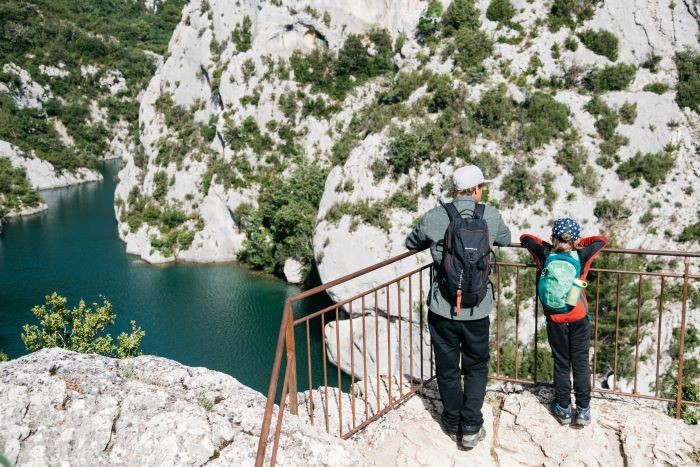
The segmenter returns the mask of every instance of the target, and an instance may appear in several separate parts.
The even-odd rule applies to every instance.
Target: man
[[[494,303],[492,284],[488,285],[487,293],[481,302],[469,308],[456,309],[456,301],[446,287],[445,280],[438,270],[443,254],[442,240],[450,221],[445,207],[437,206],[426,213],[406,239],[406,247],[410,249],[430,248],[437,272],[428,297],[428,323],[435,355],[437,382],[444,408],[442,415],[442,428],[456,441],[461,441],[462,447],[473,448],[485,437],[481,408],[483,404],[488,373],[489,347],[489,315]],[[463,219],[473,217],[477,204],[482,200],[483,186],[492,181],[485,179],[481,170],[472,164],[455,170],[453,177],[453,202]],[[510,245],[511,234],[497,209],[487,205],[482,216],[488,227],[489,245]],[[460,372],[464,379],[464,390],[461,385]]]

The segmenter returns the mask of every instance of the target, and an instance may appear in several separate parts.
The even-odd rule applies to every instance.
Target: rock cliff
[[[264,397],[229,376],[202,368],[191,368],[163,358],[145,356],[124,360],[78,354],[58,349],[46,349],[0,365],[0,451],[17,466],[57,464],[66,465],[253,465],[265,401]],[[510,385],[490,387],[484,409],[487,438],[471,452],[462,451],[440,430],[438,421],[441,405],[433,382],[419,394],[345,442],[309,425],[305,419],[285,414],[277,465],[421,465],[426,464],[521,465],[696,465],[700,459],[700,427],[686,425],[669,417],[648,403],[600,398],[593,399],[594,423],[579,431],[559,425],[547,412],[547,402],[553,397],[549,388],[526,389]]]

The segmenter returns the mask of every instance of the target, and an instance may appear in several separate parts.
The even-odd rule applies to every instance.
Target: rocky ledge
[[[79,354],[59,349],[47,349],[0,365],[0,450],[15,465],[253,465],[266,398],[225,374],[201,368],[192,368],[160,357],[144,356],[126,360]],[[460,450],[439,428],[440,401],[433,382],[419,394],[345,442],[307,425],[303,419],[286,414],[277,461],[278,465],[591,465],[697,465],[700,461],[700,427],[686,425],[664,414],[654,403],[604,398],[594,398],[594,423],[580,430],[561,426],[548,414],[547,404],[552,398],[551,389],[501,385],[490,387],[484,409],[487,438],[471,451]]]

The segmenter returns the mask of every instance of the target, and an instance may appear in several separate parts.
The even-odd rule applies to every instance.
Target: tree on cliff
[[[107,326],[115,323],[116,317],[111,304],[106,298],[102,297],[102,305],[93,302],[93,308],[87,307],[84,301],[80,300],[78,306],[71,309],[67,308],[67,299],[55,293],[45,297],[46,301],[45,305],[33,307],[32,312],[39,321],[39,325],[24,324],[21,337],[28,351],[34,351],[49,347],[59,347],[83,353],[93,353],[121,358],[133,357],[141,354],[140,345],[145,332],[131,320],[131,334],[122,332],[117,338],[118,345],[114,345],[110,334],[103,335],[104,331]]]

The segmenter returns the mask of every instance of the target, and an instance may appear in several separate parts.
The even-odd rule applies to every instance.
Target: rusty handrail
[[[432,281],[433,270],[431,263],[412,269],[376,286],[295,320],[293,313],[293,303],[326,291],[331,288],[398,262],[420,252],[415,250],[410,250],[398,255],[295,295],[286,299],[278,339],[255,463],[256,467],[263,466],[266,451],[284,351],[286,346],[286,368],[280,404],[274,437],[271,465],[275,463],[285,405],[292,414],[298,413],[296,359],[297,353],[294,334],[295,326],[301,325],[306,327],[306,334],[309,394],[305,404],[313,425],[315,408],[321,408],[325,414],[326,432],[330,430],[328,414],[330,410],[337,409],[339,436],[347,438],[409,398],[434,377],[432,357],[430,360],[430,373],[426,376],[423,372],[424,355],[423,351],[424,339],[420,333],[420,378],[418,383],[412,382],[414,375],[413,345],[414,341],[413,328],[413,275],[418,275],[420,329],[424,327],[423,308],[423,276],[427,269],[428,277]],[[686,252],[662,250],[642,250],[615,248],[605,248],[602,252],[649,256],[681,257],[685,259],[683,273],[663,271],[634,271],[615,269],[593,268],[589,270],[596,273],[595,328],[593,339],[593,391],[675,403],[675,418],[680,418],[682,405],[696,406],[700,404],[682,399],[682,391],[684,348],[684,337],[686,326],[688,293],[690,280],[700,279],[700,275],[690,273],[690,258],[700,258],[700,252]],[[519,358],[520,350],[518,344],[519,316],[525,311],[521,309],[521,268],[532,268],[533,264],[503,261],[498,263],[498,299],[496,303],[496,374],[490,374],[490,379],[530,384],[543,382],[537,381],[537,335],[538,331],[537,320],[538,304],[535,298],[534,368],[531,369],[533,380],[527,380],[527,375],[519,377]],[[677,383],[675,398],[659,397],[659,366],[661,326],[666,279],[683,281]],[[637,393],[640,335],[640,317],[642,302],[642,276],[661,279],[661,290],[659,300],[656,375],[654,388],[648,389],[654,392],[654,396]],[[621,278],[630,275],[638,276],[636,312],[637,333],[634,342],[634,388],[631,394],[617,389]],[[601,345],[610,345],[614,348],[613,378],[611,390],[595,386],[597,356],[599,343],[598,336],[601,273],[610,274],[617,277],[616,296],[614,311],[615,323],[615,341],[601,341]],[[329,389],[332,395],[336,388],[328,386],[326,359],[327,348],[324,335],[326,324],[338,320],[340,307],[349,309],[350,363],[350,394],[343,393],[341,380],[341,342],[338,323],[335,325],[335,345],[337,373],[337,407],[332,409],[329,404]],[[514,378],[501,374],[500,366],[501,360],[501,290],[502,282],[501,267],[511,267],[515,269],[515,346],[514,350],[515,368]],[[364,418],[356,423],[355,400],[355,351],[353,347],[353,302],[361,300],[361,316],[356,317],[362,333],[363,378]],[[322,406],[315,406],[312,379],[311,349],[309,325],[312,319],[321,317],[321,350],[323,362],[323,393],[315,395],[323,399]],[[367,382],[368,373],[367,360],[368,341],[365,316],[366,310],[365,298],[373,298],[375,337],[375,360],[377,383],[376,388],[368,388]],[[396,379],[398,383],[396,398],[392,396],[392,354],[390,296],[398,305],[398,372]],[[403,339],[401,312],[402,281],[408,282],[408,336]],[[380,358],[389,358],[385,363],[389,373],[381,373],[388,376],[388,403],[383,407],[380,391]],[[409,343],[409,364],[410,370],[407,375],[403,368],[402,340]],[[378,319],[379,294],[386,298],[386,322]],[[380,345],[379,332],[380,324],[386,325],[387,341],[381,343],[383,349],[386,344],[386,357],[379,352]],[[350,398],[351,414],[343,415],[343,394]],[[376,390],[376,407],[371,407],[368,389]],[[523,248],[520,243],[513,243],[508,247]],[[343,417],[350,428],[344,431]],[[375,415],[370,417],[370,407]],[[327,321],[326,313],[332,313]],[[523,349],[523,365],[526,353]],[[403,381],[408,376],[408,382]]]

